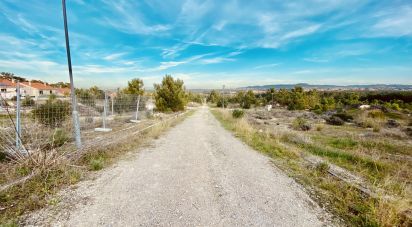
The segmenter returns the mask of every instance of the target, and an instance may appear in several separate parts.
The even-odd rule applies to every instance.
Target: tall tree
[[[156,106],[157,110],[164,112],[172,111],[174,112],[184,110],[185,106],[187,102],[187,97],[183,81],[178,79],[174,80],[172,76],[166,75],[163,79],[161,84],[154,84],[155,92],[155,98]]]
[[[104,95],[104,91],[99,88],[100,87],[94,86],[90,88],[89,89],[89,93],[96,98],[103,98],[105,94]]]
[[[220,95],[216,90],[212,90],[207,99],[207,102],[215,103],[220,99]]]
[[[139,95],[143,95],[144,93],[144,87],[143,89],[144,84],[142,80],[138,78],[136,78],[129,81],[128,82],[128,86],[124,91],[124,93],[129,94]]]

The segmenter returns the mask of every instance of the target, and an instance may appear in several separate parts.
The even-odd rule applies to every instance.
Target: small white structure
[[[368,109],[372,106],[368,105],[361,105],[360,107],[359,105],[359,109],[363,110]]]
[[[148,102],[147,100],[145,107],[147,111],[147,112],[150,116],[153,115],[153,111],[155,107],[155,106],[151,100],[149,100]]]
[[[151,111],[153,111],[154,107],[154,104],[151,102],[149,101],[147,102],[145,108],[146,106],[146,110]]]
[[[265,107],[267,111],[271,111],[272,107],[272,105],[266,105],[266,107]]]

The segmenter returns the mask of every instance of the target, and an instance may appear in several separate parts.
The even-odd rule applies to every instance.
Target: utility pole
[[[80,149],[82,145],[81,140],[80,130],[79,117],[77,110],[77,104],[74,86],[73,79],[72,71],[71,58],[70,51],[69,38],[67,22],[66,7],[66,1],[62,0],[63,17],[64,21],[65,36],[68,65],[69,74],[70,80],[71,91],[72,107],[72,112],[74,131],[74,135],[76,143],[77,148]]]

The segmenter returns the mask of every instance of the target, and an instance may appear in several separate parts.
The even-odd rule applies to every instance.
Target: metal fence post
[[[113,116],[114,114],[114,101],[113,94],[110,98],[111,102],[111,110]]]
[[[20,84],[21,83],[17,82],[16,91],[16,147],[17,151],[20,151],[20,146],[21,124],[21,118],[20,113],[21,105],[20,88]]]
[[[113,131],[111,130],[113,129],[105,127],[107,126],[106,123],[109,105],[108,100],[107,90],[106,92],[105,90],[104,94],[103,109],[102,118],[102,122],[103,124],[101,128],[95,128],[95,131],[100,132],[108,132]]]
[[[136,117],[135,119],[137,122],[138,118],[139,109],[140,99],[140,95],[138,95],[137,105],[136,110]]]
[[[107,98],[107,93],[105,90],[105,97],[103,111],[103,128],[106,129],[106,124],[107,108],[107,103],[108,105]]]
[[[223,85],[222,99],[222,107],[225,108],[225,96],[224,98],[225,90],[225,85]]]
[[[73,79],[72,70],[71,59],[70,50],[69,39],[67,21],[66,8],[66,4],[65,0],[62,0],[63,15],[64,23],[65,34],[66,48],[68,64],[69,73],[71,88],[72,109],[72,113],[74,130],[74,134],[77,148],[81,149],[82,144],[81,141],[80,129],[79,116],[77,109],[77,104],[74,86]]]

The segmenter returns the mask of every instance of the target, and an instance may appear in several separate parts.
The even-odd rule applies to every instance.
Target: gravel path
[[[326,212],[313,202],[300,186],[271,164],[269,158],[256,152],[241,142],[223,128],[206,107],[200,110],[156,140],[152,146],[135,153],[127,160],[121,161],[114,167],[104,171],[94,180],[80,183],[70,196],[88,198],[86,203],[79,203],[63,215],[53,219],[50,225],[55,226],[184,226],[317,226],[326,225]],[[37,216],[54,216],[40,211]],[[26,224],[43,225],[46,223],[30,222]]]

